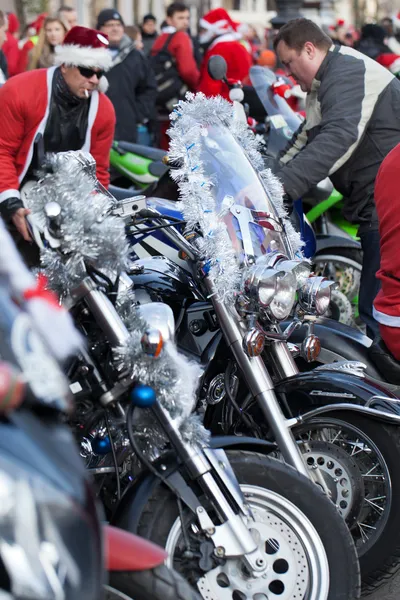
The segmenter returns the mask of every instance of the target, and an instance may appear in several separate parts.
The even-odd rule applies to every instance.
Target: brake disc
[[[317,469],[321,472],[325,482],[329,490],[330,496],[340,514],[346,521],[349,527],[356,521],[361,510],[364,498],[364,482],[359,468],[355,460],[343,449],[332,443],[323,441],[310,441],[300,445],[306,460],[307,467],[312,471]]]
[[[260,600],[266,600],[277,597],[281,600],[305,599],[309,583],[309,568],[306,554],[299,535],[286,521],[281,519],[276,513],[252,508],[255,521],[251,523],[251,532],[259,548],[263,552],[268,566],[264,574],[258,578],[251,577],[245,570],[241,559],[230,558],[223,564],[210,571],[199,580],[197,584],[202,597],[211,600],[252,600],[256,598]]]

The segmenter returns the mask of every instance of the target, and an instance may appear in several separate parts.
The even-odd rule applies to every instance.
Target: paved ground
[[[400,600],[400,573],[395,578],[381,590],[370,596],[366,596],[366,600]]]

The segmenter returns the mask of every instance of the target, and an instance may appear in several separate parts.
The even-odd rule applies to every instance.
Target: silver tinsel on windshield
[[[283,224],[285,232],[291,248],[293,257],[294,257],[304,260],[302,249],[304,245],[300,233],[293,226],[289,218],[283,201],[284,191],[282,184],[278,177],[274,175],[271,169],[265,169],[260,172],[260,175],[265,184],[267,192],[272,201]]]
[[[43,228],[46,223],[44,208],[49,201],[57,202],[61,208],[61,222],[62,244],[58,250],[47,249],[42,251],[41,258],[44,272],[48,278],[50,287],[63,298],[86,277],[85,264],[91,265],[104,274],[115,279],[126,267],[129,251],[123,219],[109,215],[114,200],[102,193],[87,165],[92,157],[84,157],[80,152],[69,152],[49,157],[52,173],[43,176],[41,180],[30,189],[25,200],[26,206],[30,208],[36,222]],[[153,387],[160,403],[171,415],[186,441],[193,443],[207,444],[209,434],[191,413],[195,407],[196,389],[199,379],[199,369],[178,353],[173,343],[167,343],[158,359],[151,358],[143,352],[141,340],[148,327],[135,308],[134,290],[129,287],[119,295],[116,307],[130,334],[125,345],[114,349],[115,364],[122,377],[128,376],[135,382]],[[166,442],[165,436],[149,411],[139,410],[136,427],[151,456],[156,456],[158,447]]]
[[[200,248],[209,264],[209,275],[213,282],[219,297],[226,301],[232,300],[235,294],[240,288],[240,276],[235,255],[231,246],[226,226],[217,216],[215,202],[211,192],[213,184],[205,175],[201,159],[201,137],[205,132],[204,126],[222,123],[227,124],[233,117],[231,105],[220,97],[208,99],[202,94],[195,95],[188,93],[186,102],[179,102],[171,117],[174,126],[168,132],[171,138],[169,156],[171,160],[183,161],[182,167],[171,171],[171,177],[178,182],[181,201],[181,209],[189,230],[199,226],[203,234],[203,238],[199,240]]]
[[[62,256],[50,250],[43,250],[41,257],[43,270],[49,281],[51,288],[61,296],[67,295],[82,279],[82,260],[96,268],[100,268],[107,272],[119,272],[126,267],[129,251],[123,220],[109,215],[113,203],[112,199],[96,189],[96,183],[77,159],[82,153],[67,152],[49,156],[48,160],[53,172],[45,175],[33,186],[28,191],[24,200],[26,207],[31,209],[34,220],[42,230],[47,223],[44,210],[47,203],[56,201],[61,207]]]
[[[258,172],[268,195],[276,209],[277,215],[282,221],[292,252],[291,258],[302,256],[302,241],[289,220],[283,202],[283,189],[277,177],[268,169],[264,169],[264,161],[259,151],[260,144],[246,123],[235,119],[232,104],[220,97],[207,98],[202,94],[186,93],[186,101],[180,101],[170,116],[173,125],[168,132],[171,140],[169,150],[170,161],[183,165],[171,171],[171,177],[177,181],[180,193],[181,208],[189,230],[199,226],[204,237],[198,242],[209,265],[209,276],[213,281],[218,297],[226,302],[231,302],[240,289],[241,275],[237,260],[229,238],[226,226],[218,214],[214,199],[211,192],[213,184],[204,173],[201,157],[201,136],[206,135],[207,126],[222,124],[228,127],[230,131],[246,153],[252,165]]]

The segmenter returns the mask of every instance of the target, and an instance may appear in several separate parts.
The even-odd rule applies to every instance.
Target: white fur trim
[[[49,116],[51,95],[52,91],[52,83],[56,66],[47,69],[46,77],[47,89],[47,103],[45,113],[43,118],[33,136],[32,140],[25,162],[24,167],[19,177],[19,182],[22,182],[27,172],[32,160],[33,154],[34,145],[34,141],[38,133],[44,134],[46,124]]]
[[[395,327],[399,328],[400,326],[400,317],[396,316],[389,315],[377,310],[374,306],[373,309],[373,316],[376,321],[381,324],[390,327]]]
[[[106,77],[104,76],[102,76],[99,82],[98,86],[98,90],[103,93],[106,93],[109,87],[109,83]]]
[[[0,193],[0,204],[10,198],[20,198],[20,194],[19,190],[13,189],[8,189]]]
[[[201,28],[214,31],[215,33],[219,33],[226,32],[227,30],[227,26],[229,25],[228,20],[225,19],[217,21],[213,23],[208,22],[208,21],[203,18],[201,18],[199,22],[200,28]],[[230,25],[229,28],[231,28]]]
[[[111,54],[107,48],[97,48],[85,47],[78,45],[72,44],[70,45],[60,45],[55,47],[55,58],[54,62],[57,66],[62,65],[79,66],[91,68],[97,68],[107,70],[111,68],[112,64],[112,58]]]
[[[99,92],[96,90],[94,90],[91,95],[90,107],[88,117],[88,123],[86,133],[85,141],[81,149],[86,152],[90,152],[91,148],[92,134],[92,129],[98,112],[99,104]]]
[[[238,41],[241,39],[241,35],[237,33],[233,32],[229,32],[216,38],[211,44],[208,49],[210,50],[218,44],[221,43],[227,42]]]
[[[389,68],[390,72],[394,74],[395,76],[400,70],[400,58],[397,58],[390,66]]]

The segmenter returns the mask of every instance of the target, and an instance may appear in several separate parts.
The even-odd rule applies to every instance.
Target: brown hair
[[[181,2],[174,2],[168,6],[167,9],[166,14],[169,18],[173,17],[175,13],[179,13],[188,11],[189,9],[187,5]]]
[[[316,48],[328,51],[332,44],[331,38],[326,34],[311,20],[304,18],[299,18],[290,21],[283,26],[279,31],[274,40],[274,48],[276,51],[279,42],[283,41],[289,48],[294,49],[298,52],[302,50],[306,42],[311,42]]]
[[[5,23],[5,16],[4,12],[0,10],[0,27],[3,27]]]
[[[33,70],[37,68],[52,66],[52,55],[54,50],[46,40],[46,25],[53,23],[60,23],[64,29],[65,35],[68,31],[68,27],[60,17],[54,16],[48,16],[44,21],[38,37],[38,41],[31,54],[28,70]]]

